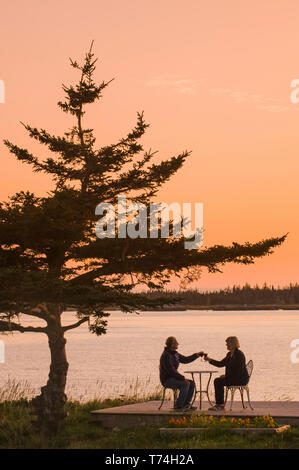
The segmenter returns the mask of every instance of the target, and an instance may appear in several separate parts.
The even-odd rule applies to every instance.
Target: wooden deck
[[[274,418],[281,424],[299,425],[299,402],[269,401],[260,401],[252,402],[254,408],[253,412],[250,408],[243,409],[241,402],[235,401],[233,404],[233,411],[229,410],[229,403],[224,411],[212,412],[208,411],[209,406],[208,402],[203,402],[202,410],[197,409],[195,412],[179,412],[172,409],[173,401],[165,401],[163,407],[159,410],[160,401],[151,401],[129,405],[125,405],[117,407],[100,410],[91,411],[92,418],[101,425],[108,428],[130,428],[141,425],[159,425],[167,422],[171,417],[202,413],[218,416],[246,417],[270,415]],[[194,402],[194,406],[198,406],[198,402]]]

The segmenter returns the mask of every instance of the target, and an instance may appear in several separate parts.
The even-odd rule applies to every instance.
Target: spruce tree
[[[0,331],[45,333],[48,337],[51,359],[48,381],[33,402],[39,428],[47,431],[57,432],[65,417],[65,390],[68,368],[65,333],[86,323],[93,334],[100,335],[106,332],[109,307],[116,307],[124,312],[135,312],[148,308],[166,305],[167,295],[152,299],[133,290],[140,285],[163,292],[163,288],[173,275],[193,279],[204,266],[211,272],[219,270],[222,264],[230,262],[248,264],[269,253],[284,241],[285,236],[265,239],[257,243],[233,244],[229,246],[219,245],[199,250],[185,250],[183,238],[97,238],[95,234],[96,217],[94,208],[101,202],[115,205],[119,194],[125,194],[128,201],[149,204],[162,185],[181,168],[189,153],[185,151],[159,163],[153,163],[154,152],[144,150],[140,140],[148,127],[142,113],[138,113],[136,127],[114,144],[97,147],[93,129],[83,127],[83,119],[86,105],[99,101],[109,82],[95,83],[94,78],[96,60],[91,47],[82,64],[72,60],[71,65],[80,75],[77,85],[63,85],[65,99],[57,104],[62,111],[74,117],[74,126],[59,137],[45,130],[23,124],[30,137],[47,147],[50,152],[47,158],[38,157],[5,139],[4,144],[17,159],[31,166],[33,171],[47,173],[55,183],[54,188],[46,197],[40,197],[29,191],[17,193],[6,202],[0,203]],[[71,325],[63,326],[62,313],[68,309],[74,309],[77,317]],[[27,316],[34,316],[43,321],[40,327],[23,325],[22,320]]]

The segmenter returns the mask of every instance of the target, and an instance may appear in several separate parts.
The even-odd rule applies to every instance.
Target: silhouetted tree
[[[65,389],[68,367],[65,346],[65,333],[87,322],[91,332],[100,335],[106,332],[108,307],[115,306],[125,312],[135,312],[141,309],[166,303],[166,298],[151,299],[132,291],[135,286],[142,283],[148,287],[161,290],[174,274],[193,277],[192,268],[201,266],[213,271],[219,270],[219,264],[230,262],[247,264],[253,262],[254,258],[263,256],[282,243],[285,237],[267,239],[258,243],[234,244],[228,247],[217,246],[201,250],[184,250],[184,239],[142,238],[132,239],[110,238],[100,239],[95,236],[95,207],[102,202],[116,204],[118,195],[123,192],[129,201],[148,204],[161,186],[181,168],[189,152],[185,151],[180,154],[157,164],[151,162],[154,152],[144,151],[140,141],[148,126],[145,122],[142,113],[138,113],[136,127],[124,137],[114,144],[97,148],[93,129],[83,127],[84,106],[100,99],[103,91],[110,82],[94,83],[95,60],[91,48],[82,65],[71,59],[71,66],[81,74],[77,85],[63,85],[65,100],[58,103],[61,110],[75,118],[75,125],[61,136],[56,136],[43,129],[39,129],[23,124],[30,137],[49,148],[52,156],[42,159],[5,139],[5,144],[13,155],[19,160],[30,165],[34,172],[43,172],[50,175],[56,186],[46,197],[39,197],[30,192],[19,192],[0,206],[0,312],[0,330],[45,333],[48,338],[51,357],[49,377],[39,396],[35,397],[33,401],[39,427],[48,431],[56,431],[66,415],[64,407],[66,400]],[[70,308],[77,312],[77,320],[71,325],[63,326],[61,313]],[[43,321],[43,326],[35,327],[20,323],[27,315],[37,317]]]

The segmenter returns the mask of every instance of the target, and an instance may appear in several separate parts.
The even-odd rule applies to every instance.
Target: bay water
[[[159,385],[159,358],[164,348],[165,340],[168,336],[175,336],[179,343],[178,351],[185,356],[203,350],[215,359],[222,359],[227,353],[225,342],[226,336],[237,336],[247,361],[251,358],[255,364],[250,384],[251,396],[252,400],[282,400],[299,401],[299,364],[291,361],[291,341],[299,337],[299,311],[204,311],[188,310],[178,311],[144,312],[138,315],[113,311],[108,319],[108,334],[97,337],[89,332],[87,323],[66,333],[69,368],[67,393],[70,397],[84,401],[95,398],[104,398],[137,393],[146,394],[155,391]],[[0,337],[5,346],[5,362],[0,364],[0,387],[5,385],[7,380],[26,383],[36,392],[46,383],[49,370],[50,357],[46,335],[38,333],[15,333]],[[181,364],[179,370],[183,373],[187,370],[215,370],[223,375],[225,369],[218,369],[198,359],[189,365]],[[76,318],[72,312],[65,312],[62,321],[65,325],[75,322]],[[40,319],[24,317],[23,325],[41,326]]]

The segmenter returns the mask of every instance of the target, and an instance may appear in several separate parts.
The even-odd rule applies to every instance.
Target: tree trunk
[[[65,346],[66,342],[59,315],[52,316],[48,321],[47,332],[51,358],[50,370],[47,384],[41,388],[41,394],[33,399],[32,401],[37,419],[36,424],[39,430],[48,434],[57,432],[66,416],[66,412],[64,408],[67,398],[65,392],[66,381],[67,377],[68,365]]]

